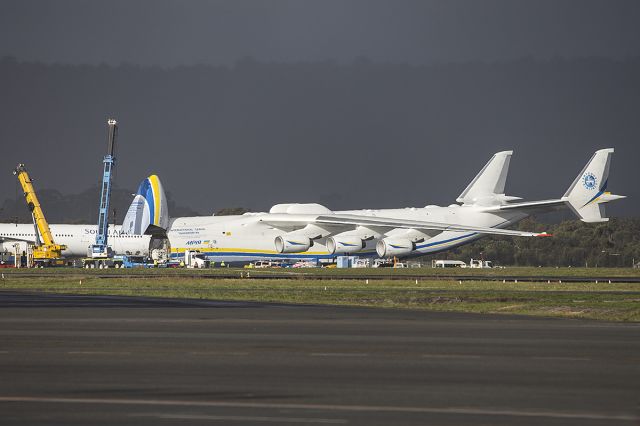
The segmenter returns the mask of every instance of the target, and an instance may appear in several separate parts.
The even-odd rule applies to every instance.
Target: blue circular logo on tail
[[[595,175],[589,172],[587,172],[583,177],[583,184],[585,188],[589,190],[593,190],[596,188],[597,184],[597,179]]]

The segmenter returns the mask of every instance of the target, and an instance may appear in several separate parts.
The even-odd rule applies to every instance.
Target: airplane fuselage
[[[318,260],[335,258],[337,254],[331,254],[326,247],[326,238],[317,239],[309,250],[299,253],[280,253],[275,250],[274,239],[283,234],[283,230],[262,223],[260,219],[268,217],[269,213],[250,213],[245,215],[233,216],[189,217],[172,219],[168,235],[174,256],[179,256],[185,249],[202,251],[212,261],[246,262],[259,259]],[[503,228],[513,224],[526,217],[523,213],[496,214],[483,212],[475,207],[454,205],[449,207],[430,206],[423,208],[342,211],[334,213],[384,218],[390,218],[461,224],[497,228]],[[413,257],[445,250],[470,242],[483,235],[471,232],[444,231],[416,243],[415,250],[409,255]],[[370,229],[372,237],[366,241],[364,249],[352,254],[363,257],[378,257],[376,253],[376,244],[379,239],[386,237],[401,236],[407,231],[403,229],[381,230]]]
[[[198,250],[214,262],[246,262],[265,259],[274,260],[327,260],[337,257],[326,249],[326,238],[315,239],[313,245],[306,251],[298,253],[280,253],[275,250],[274,239],[284,234],[283,230],[265,224],[261,220],[269,217],[270,213],[249,213],[235,216],[204,216],[175,218],[171,220],[167,235],[170,245],[172,258],[180,257],[185,250]],[[470,225],[497,228],[504,228],[526,217],[524,213],[486,213],[475,207],[453,205],[448,207],[431,206],[416,208],[340,211],[335,214],[347,214],[381,218],[390,218]],[[51,230],[56,242],[68,246],[63,254],[68,257],[85,257],[90,244],[95,243],[96,225],[77,225],[51,224]],[[483,235],[471,232],[443,231],[416,243],[412,257],[445,250],[473,241]],[[149,254],[150,237],[123,233],[120,226],[109,227],[109,243],[117,254]],[[12,252],[15,240],[34,241],[34,227],[29,224],[0,224],[0,251]],[[370,238],[366,241],[363,249],[353,254],[359,256],[376,257],[376,242],[382,238],[402,235],[407,231],[402,229],[383,230],[379,229],[369,229]]]
[[[51,224],[50,227],[54,240],[58,244],[64,245],[68,248],[63,251],[63,255],[69,257],[86,257],[89,246],[95,243],[97,229],[97,225]],[[135,254],[148,255],[150,236],[128,234],[121,232],[121,225],[110,225],[108,242],[115,252],[121,254]],[[21,242],[35,243],[34,225],[28,224],[0,224],[0,252],[14,252],[14,244]]]

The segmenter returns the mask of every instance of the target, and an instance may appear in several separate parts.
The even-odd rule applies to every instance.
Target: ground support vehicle
[[[156,266],[154,263],[150,262],[148,258],[144,256],[138,255],[114,255],[115,268],[152,268]]]
[[[205,256],[205,255],[196,250],[186,250],[184,254],[184,266],[188,268],[196,268],[194,269],[209,268],[210,266],[210,262]]]
[[[471,268],[492,268],[492,262],[490,261],[475,259],[471,259],[469,264],[468,267]]]

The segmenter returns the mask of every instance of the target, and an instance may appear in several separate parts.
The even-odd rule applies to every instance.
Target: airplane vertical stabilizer
[[[169,219],[167,202],[163,187],[157,175],[152,175],[142,181],[132,203],[129,208],[123,222],[122,229],[125,232],[138,235],[164,233],[168,227],[169,223]]]
[[[513,151],[503,151],[495,154],[476,176],[455,201],[466,204],[491,204],[498,199],[496,195],[504,194],[504,190],[510,162]]]
[[[609,220],[605,215],[604,203],[617,199],[624,198],[624,196],[614,195],[607,192],[608,179],[611,157],[614,151],[613,148],[599,150],[595,152],[587,164],[573,182],[562,198],[563,201],[567,202],[576,215],[584,222],[604,222]]]

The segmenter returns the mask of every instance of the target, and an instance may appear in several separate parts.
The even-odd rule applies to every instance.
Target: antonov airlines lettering
[[[451,206],[374,210],[332,211],[320,204],[277,204],[267,213],[249,213],[233,216],[209,216],[169,218],[166,200],[160,179],[153,174],[142,182],[122,225],[110,228],[110,243],[116,253],[145,254],[159,259],[166,257],[180,258],[185,250],[200,250],[210,261],[243,262],[268,259],[329,261],[344,254],[386,258],[393,257],[406,258],[445,250],[468,243],[485,235],[503,235],[525,237],[543,237],[549,234],[505,229],[533,213],[569,208],[584,222],[607,222],[603,204],[625,197],[607,192],[610,161],[614,149],[597,150],[561,198],[538,201],[524,202],[519,198],[505,195],[504,190],[512,151],[496,152]],[[85,256],[93,240],[97,227],[88,225],[54,225],[51,229],[57,242],[67,246],[66,257]],[[0,229],[0,251],[12,251],[15,242],[35,242],[33,225],[1,224]]]

